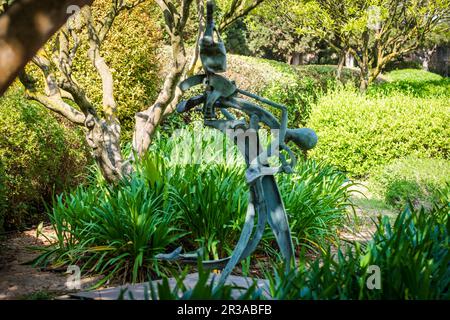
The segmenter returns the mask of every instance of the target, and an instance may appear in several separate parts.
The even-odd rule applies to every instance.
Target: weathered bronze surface
[[[245,141],[245,137],[253,135],[255,139],[247,139],[257,143],[257,150],[262,150],[256,156],[249,152],[248,146],[237,143],[240,151],[244,157],[247,165],[246,178],[250,190],[249,201],[245,223],[239,240],[231,256],[226,258],[217,260],[203,261],[204,266],[217,269],[223,269],[218,283],[222,285],[237,263],[251,255],[256,248],[263,235],[267,222],[273,231],[288,270],[296,265],[293,246],[287,217],[283,202],[274,175],[278,173],[291,173],[296,163],[296,157],[287,144],[290,140],[303,150],[312,149],[317,143],[317,137],[314,131],[308,128],[292,129],[287,129],[288,115],[286,107],[238,88],[235,83],[222,76],[217,74],[226,71],[226,52],[225,47],[214,25],[213,16],[213,1],[207,1],[207,18],[205,31],[200,43],[200,56],[205,73],[188,78],[178,86],[183,92],[194,86],[202,85],[206,87],[204,94],[189,99],[180,103],[176,110],[181,113],[191,110],[198,110],[203,112],[205,125],[220,130],[235,141]],[[171,253],[158,255],[158,259],[175,260],[186,262],[197,262],[198,253],[182,254],[182,247]],[[278,132],[266,149],[262,146],[258,134],[261,123]],[[274,150],[284,150],[289,158],[289,162],[281,151],[277,154],[282,166],[272,168],[268,163],[268,158],[274,155]],[[280,119],[259,105],[245,99],[239,95],[261,102],[281,111]],[[247,115],[249,119],[238,119],[229,111],[231,108]],[[253,226],[257,215],[257,227]],[[218,111],[223,117],[217,116]]]

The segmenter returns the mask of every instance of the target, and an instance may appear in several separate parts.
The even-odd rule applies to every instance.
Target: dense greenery
[[[153,151],[137,166],[137,172],[129,182],[124,182],[116,186],[108,186],[94,179],[89,186],[79,187],[71,193],[66,193],[56,197],[50,212],[50,219],[57,234],[57,241],[46,249],[34,263],[41,266],[50,263],[53,267],[73,263],[81,265],[84,271],[107,275],[103,281],[113,278],[137,282],[161,270],[154,258],[155,254],[171,250],[181,244],[188,251],[203,246],[207,258],[221,258],[230,253],[238,239],[245,215],[247,196],[242,167],[235,163],[186,165],[173,164],[165,155],[171,155],[173,144],[162,141],[157,146],[158,153]],[[342,185],[346,180],[345,176],[326,165],[308,161],[300,164],[292,180],[282,177],[279,184],[284,192],[285,204],[291,221],[294,238],[309,248],[318,249],[325,245],[327,239],[332,239],[345,218],[350,193],[347,186]],[[270,247],[277,245],[268,231],[264,243]]]
[[[297,127],[305,125],[310,115],[312,107],[320,95],[335,87],[337,84],[334,75],[336,71],[336,66],[327,65],[291,66],[287,64],[271,60],[232,55],[228,55],[229,69],[226,75],[235,81],[240,88],[262,95],[272,100],[287,106],[290,112],[289,125],[293,127]],[[354,70],[345,68],[343,72],[343,83],[355,83],[358,75]]]
[[[424,209],[416,210],[408,206],[395,220],[392,225],[388,217],[380,218],[373,239],[365,246],[358,245],[339,249],[337,254],[333,254],[329,251],[320,259],[316,260],[308,266],[304,263],[298,271],[287,276],[279,272],[279,278],[272,279],[272,294],[279,299],[439,299],[448,300],[450,292],[450,271],[448,267],[450,262],[450,254],[448,246],[450,227],[448,203],[428,211]],[[369,266],[377,266],[380,270],[380,289],[369,289],[366,281],[373,281],[369,277],[374,273]]]
[[[416,97],[433,99],[434,98],[450,98],[450,80],[433,73],[415,69],[404,69],[402,70],[395,70],[385,75],[387,81],[369,88],[368,93],[369,95],[374,97],[379,96],[387,96],[399,93],[401,93]]]
[[[439,200],[447,185],[450,185],[450,163],[448,160],[436,159],[428,159],[407,158],[396,160],[392,163],[381,168],[372,176],[373,185],[374,189],[378,191],[387,203],[393,205],[402,205],[407,200],[411,201],[414,205],[421,204],[429,205]]]
[[[403,92],[393,92],[388,95],[362,95],[353,88],[345,87],[336,90],[320,98],[313,110],[308,126],[317,130],[320,141],[317,148],[313,152],[313,157],[326,161],[357,177],[365,177],[377,166],[388,164],[395,159],[411,156],[423,158],[436,158],[449,159],[450,117],[448,99],[443,97],[423,98],[413,96]]]
[[[66,123],[62,123],[43,107],[25,100],[21,91],[13,87],[6,96],[0,99],[0,168],[0,229],[19,229],[30,223],[35,223],[42,219],[43,201],[49,201],[54,193],[58,193],[67,188],[75,186],[83,180],[88,159],[87,153],[84,147],[82,133]]]
[[[228,77],[241,88],[288,106],[290,128],[309,127],[317,132],[320,140],[315,150],[297,154],[300,160],[292,175],[276,175],[288,216],[299,267],[287,274],[279,264],[277,244],[268,226],[254,255],[240,265],[245,276],[262,270],[270,281],[270,292],[275,299],[450,299],[449,207],[450,201],[450,79],[423,70],[403,68],[431,67],[431,56],[439,44],[448,46],[448,22],[449,0],[421,1],[380,0],[304,1],[217,0],[216,24],[227,46]],[[201,72],[200,61],[191,60],[197,40],[198,16],[203,1],[136,1],[97,0],[83,15],[87,20],[74,29],[62,28],[26,67],[20,78],[0,101],[0,232],[20,229],[44,220],[37,228],[38,236],[48,237],[49,245],[36,248],[41,254],[31,263],[59,270],[74,264],[81,267],[82,274],[102,276],[96,286],[163,278],[162,283],[148,292],[148,297],[163,299],[180,299],[232,299],[234,287],[215,288],[207,282],[210,273],[198,266],[200,280],[192,290],[184,287],[181,280],[194,268],[175,263],[157,260],[157,254],[170,252],[181,246],[186,253],[199,249],[199,259],[219,259],[230,255],[242,231],[248,203],[248,186],[245,182],[245,167],[241,157],[224,157],[223,145],[236,156],[236,148],[203,130],[200,113],[159,115],[177,94],[176,83],[192,72]],[[132,174],[127,166],[134,128],[143,135],[151,135],[151,147],[132,157]],[[360,224],[374,235],[354,242],[340,236]],[[256,285],[242,292],[242,299],[265,299]],[[381,272],[380,289],[368,289],[373,267]],[[368,200],[354,195],[368,184]],[[175,275],[179,287],[170,289],[167,277]],[[49,220],[55,236],[40,231]],[[363,221],[381,213],[375,226]],[[36,292],[29,298],[49,298],[47,292]],[[351,56],[356,63],[354,68],[342,67]],[[201,92],[199,87],[183,95],[183,99]],[[9,1],[0,1],[0,12],[8,9]],[[95,155],[98,167],[92,164],[88,149]],[[404,55],[415,50],[413,59]],[[146,139],[134,139],[135,145]],[[115,174],[107,174],[114,166]]]
[[[157,270],[157,265],[154,258],[155,254],[160,253],[168,248],[183,235],[176,227],[180,215],[175,212],[173,205],[167,198],[166,187],[159,184],[150,189],[148,181],[141,179],[134,179],[129,182],[125,181],[115,187],[104,186],[95,188],[87,188],[79,187],[71,194],[58,196],[55,200],[50,218],[57,235],[57,242],[45,249],[43,254],[34,262],[40,265],[55,257],[54,266],[77,263],[82,265],[82,271],[105,275],[99,285],[115,277],[135,282],[146,280],[148,270]]]
[[[435,207],[428,211],[424,209],[416,210],[409,206],[397,216],[392,224],[388,217],[379,218],[377,225],[377,229],[372,238],[367,244],[356,243],[339,248],[335,254],[329,249],[319,258],[311,263],[305,256],[301,256],[300,265],[297,269],[287,274],[282,269],[275,269],[275,276],[271,270],[266,270],[266,275],[269,279],[269,291],[272,298],[285,300],[324,299],[349,299],[356,300],[379,299],[437,299],[448,300],[450,292],[450,270],[448,266],[450,262],[450,254],[448,246],[450,227],[448,205]],[[232,292],[239,289],[229,285],[214,287],[206,281],[210,275],[199,266],[199,280],[194,288],[186,288],[182,283],[186,273],[176,276],[179,285],[171,289],[166,278],[156,286],[149,285],[148,297],[154,299],[188,300],[193,299],[263,299],[268,297],[254,284],[247,290],[239,290],[233,298]],[[121,298],[128,294],[123,292]],[[375,286],[370,289],[369,284]]]

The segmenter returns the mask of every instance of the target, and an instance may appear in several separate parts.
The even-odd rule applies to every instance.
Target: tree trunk
[[[342,82],[342,71],[344,66],[346,54],[344,50],[343,52],[341,52],[339,56],[339,60],[336,72],[336,80]]]
[[[437,46],[435,45],[434,47],[426,49],[423,50],[422,65],[423,70],[428,71],[429,71],[429,67],[432,55],[435,53]]]
[[[366,31],[364,31],[362,36],[363,38],[363,43],[362,58],[360,66],[359,65],[360,71],[360,91],[365,93],[367,89],[369,84],[369,33],[366,29]]]
[[[360,91],[364,93],[367,91],[368,86],[368,82],[369,82],[366,76],[361,76],[360,81]]]
[[[110,183],[115,183],[132,172],[132,168],[129,162],[124,163],[120,147],[120,126],[118,122],[109,123],[102,119],[98,119],[89,114],[86,119],[85,125],[88,131],[86,135],[87,144],[92,148],[93,155],[101,170],[103,177]]]
[[[155,103],[146,110],[136,114],[136,122],[133,137],[133,149],[137,154],[140,157],[147,151],[151,143],[151,139],[157,127],[163,119],[165,111],[174,98],[175,98],[178,87],[177,86],[182,77],[187,64],[186,54],[181,33],[172,35],[172,56],[174,60],[172,69],[166,78],[162,89]]]
[[[354,58],[352,54],[348,52],[347,52],[345,56],[345,66],[350,68],[354,68]]]
[[[302,53],[298,52],[293,52],[289,59],[289,63],[292,65],[297,66],[301,64],[302,64],[302,60],[303,56]]]

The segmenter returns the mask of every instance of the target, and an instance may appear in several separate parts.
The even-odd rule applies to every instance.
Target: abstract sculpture
[[[303,150],[313,149],[317,142],[317,137],[314,131],[308,128],[294,129],[287,129],[288,116],[286,107],[240,89],[236,87],[235,83],[217,74],[226,71],[226,52],[225,47],[214,25],[213,16],[213,1],[207,1],[207,15],[205,32],[200,42],[200,56],[203,67],[205,73],[193,76],[180,83],[179,87],[183,92],[195,86],[204,84],[206,88],[203,94],[189,99],[180,103],[176,109],[180,113],[195,109],[203,112],[204,121],[205,125],[219,130],[231,137],[243,155],[247,166],[246,179],[249,186],[249,202],[244,226],[239,240],[231,256],[223,259],[203,261],[204,266],[216,269],[223,269],[218,284],[223,284],[237,263],[251,255],[256,248],[263,235],[267,222],[273,231],[288,270],[295,265],[295,257],[289,225],[282,198],[280,194],[274,177],[275,173],[291,173],[296,163],[296,157],[287,144],[290,140]],[[184,262],[197,261],[198,253],[182,254],[181,247],[171,253],[158,255],[157,259],[172,260],[178,260]],[[259,139],[258,132],[261,123],[270,128],[274,134],[268,147],[264,149]],[[281,111],[280,121],[267,110],[254,103],[239,97],[239,94],[268,105]],[[279,167],[271,167],[267,160],[274,155],[278,156],[281,163]],[[248,121],[236,118],[228,109],[234,109],[248,116]],[[291,161],[287,161],[282,151],[286,152]],[[254,221],[257,214],[257,225],[254,231]],[[217,111],[222,114],[224,118],[218,118]]]

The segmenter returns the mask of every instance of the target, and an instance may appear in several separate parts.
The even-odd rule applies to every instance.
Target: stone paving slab
[[[134,300],[145,300],[146,298],[145,292],[147,292],[148,299],[150,299],[149,288],[149,282],[144,283],[134,284],[129,284],[117,287],[85,292],[81,292],[70,294],[71,298],[79,299],[98,300],[117,300],[122,290],[126,289],[126,293],[122,296],[124,300],[131,300],[131,295]],[[225,284],[241,287],[239,288],[249,288],[255,280],[259,288],[261,288],[263,297],[270,299],[269,288],[269,284],[268,280],[262,279],[254,279],[245,277],[230,275]],[[198,273],[193,273],[187,275],[183,282],[187,289],[194,288],[198,280]],[[169,278],[168,280],[170,288],[173,289],[176,285],[176,278]],[[241,290],[235,288],[232,292],[233,298],[238,298],[241,294]],[[213,277],[215,282],[219,279],[218,275],[212,274],[210,276],[209,282],[210,284]],[[155,288],[157,283],[161,283],[161,280],[152,281]]]

